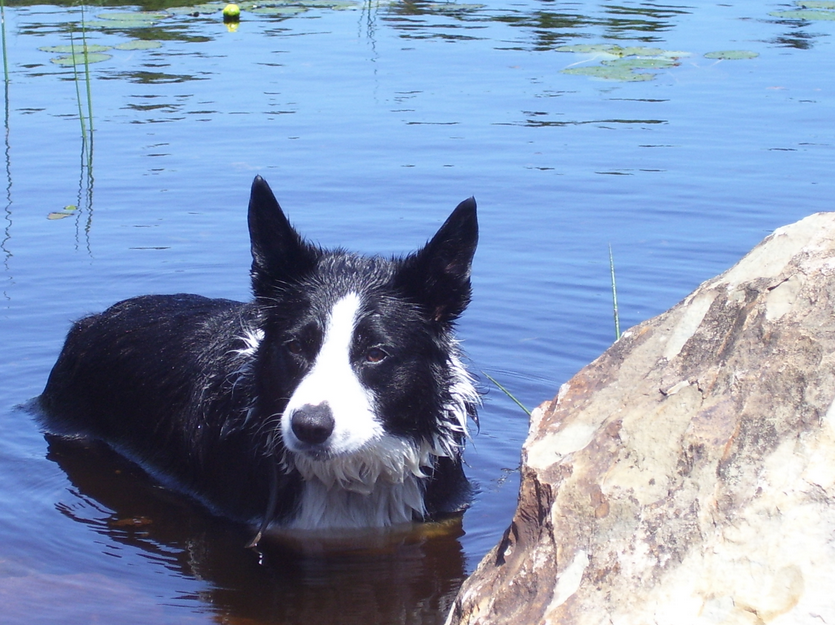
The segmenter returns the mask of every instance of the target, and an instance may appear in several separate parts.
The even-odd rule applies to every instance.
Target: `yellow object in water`
[[[240,7],[236,4],[227,4],[224,8],[222,12],[224,21],[227,22],[235,21],[239,21],[240,17]]]

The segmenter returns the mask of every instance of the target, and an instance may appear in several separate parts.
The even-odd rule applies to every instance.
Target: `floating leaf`
[[[780,18],[812,21],[821,20],[835,20],[835,11],[815,10],[808,10],[802,9],[800,10],[793,10],[770,12],[769,15]]]
[[[60,45],[58,46],[47,46],[39,48],[41,51],[53,53],[70,54],[74,53],[79,54],[83,54],[84,50],[86,49],[87,53],[103,52],[109,50],[111,46],[97,45],[88,45],[85,47],[81,45],[71,46],[73,45]]]
[[[577,44],[573,45],[561,46],[555,49],[560,52],[572,52],[592,54],[599,54],[610,55],[615,57],[636,56],[659,56],[665,54],[664,50],[657,48],[652,48],[636,46],[630,47],[622,47],[617,45],[607,44]]]
[[[572,45],[558,46],[555,51],[562,52],[569,52],[595,54],[596,53],[604,53],[608,54],[612,46],[607,44],[576,44]]]
[[[485,9],[485,5],[481,4],[461,4],[453,2],[431,2],[421,6],[421,8],[432,12],[445,12],[456,13],[477,11]]]
[[[621,58],[603,61],[602,65],[609,67],[633,70],[640,69],[661,69],[676,66],[675,60],[666,58],[640,58],[635,57],[631,58]]]
[[[66,205],[62,211],[56,211],[48,213],[47,219],[52,220],[57,220],[65,218],[70,216],[79,208],[75,205]]]
[[[688,57],[692,55],[692,53],[684,51],[664,51],[660,56],[664,58],[677,59],[684,58]]]
[[[84,24],[85,28],[90,29],[128,29],[146,27],[152,26],[161,20],[171,16],[166,12],[145,12],[137,11],[135,12],[122,12],[102,13],[97,15],[98,20],[93,20]]]
[[[113,46],[120,50],[141,50],[156,49],[162,47],[162,43],[160,41],[152,40],[135,40]]]
[[[807,1],[795,2],[799,5],[804,8],[811,9],[835,9],[835,1],[831,0],[827,0],[817,1],[813,0],[811,1]]]
[[[286,3],[310,8],[348,9],[357,8],[358,4],[356,2],[336,0],[300,0],[296,2]],[[268,6],[263,3],[252,8]]]
[[[308,10],[305,6],[294,6],[280,5],[278,6],[261,6],[250,10],[252,13],[264,15],[293,15],[302,13]]]
[[[618,53],[618,56],[657,56],[663,54],[664,50],[658,48],[636,47],[629,47],[621,48],[618,46],[614,46],[615,49],[619,49],[612,53]]]
[[[654,79],[655,74],[639,72],[635,70],[659,70],[679,65],[677,60],[691,54],[687,52],[677,51],[668,51],[658,48],[652,48],[640,46],[629,46],[625,47],[608,44],[578,44],[558,47],[556,51],[592,54],[603,59],[599,66],[587,66],[566,68],[563,73],[581,75],[609,80],[632,82],[640,82]]]
[[[574,75],[580,75],[609,80],[628,82],[636,82],[653,80],[656,75],[649,73],[641,73],[632,71],[630,67],[604,66],[592,66],[568,68],[561,71],[564,73]]]
[[[141,25],[152,24],[170,16],[165,12],[150,12],[138,11],[136,12],[122,12],[102,13],[95,16],[100,19],[121,22],[132,22]]]
[[[222,10],[226,3],[224,2],[210,2],[192,6],[180,7],[172,7],[168,9],[169,13],[176,15],[185,15],[194,16],[202,14],[212,13],[222,11]],[[238,3],[242,10],[244,3]]]
[[[758,57],[759,53],[751,51],[737,50],[727,50],[725,51],[718,51],[706,53],[704,58],[724,60],[743,60],[752,59]]]
[[[59,65],[66,66],[90,64],[108,60],[113,57],[109,54],[97,53],[89,53],[85,55],[84,53],[77,53],[73,55],[63,56],[51,59],[52,62]]]

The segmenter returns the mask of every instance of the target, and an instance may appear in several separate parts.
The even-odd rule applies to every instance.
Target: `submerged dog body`
[[[478,239],[475,200],[462,202],[424,248],[404,258],[365,257],[339,250],[325,251],[304,241],[288,222],[265,181],[255,178],[249,208],[254,300],[247,303],[189,295],[145,296],[126,300],[74,324],[39,401],[47,428],[56,434],[99,438],[168,483],[197,497],[217,513],[247,522],[308,529],[381,527],[454,513],[466,506],[470,490],[460,462],[469,418],[475,419],[478,399],[472,380],[462,365],[452,326],[470,299],[470,266]]]

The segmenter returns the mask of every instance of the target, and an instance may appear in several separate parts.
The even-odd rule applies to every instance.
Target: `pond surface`
[[[217,4],[194,7],[159,0],[139,6],[110,1],[103,6],[6,0],[4,11],[5,119],[0,336],[0,597],[5,623],[440,623],[458,586],[505,530],[515,508],[520,448],[527,431],[527,415],[484,377],[493,376],[529,408],[554,396],[560,385],[609,346],[615,338],[609,256],[613,252],[621,329],[667,310],[702,282],[729,267],[774,228],[835,207],[835,6],[831,3],[728,2],[716,3],[489,1],[484,3],[309,1],[244,10],[237,29],[224,26]],[[459,201],[474,194],[480,205],[481,241],[474,268],[475,296],[459,330],[485,394],[480,430],[467,451],[468,473],[481,489],[461,525],[417,528],[410,536],[378,537],[369,545],[295,545],[277,541],[261,553],[244,549],[247,532],[160,488],[107,451],[47,440],[19,405],[40,392],[72,320],[135,294],[184,292],[247,299],[249,254],[245,217],[250,181],[263,174],[300,231],[320,244],[388,254],[408,252],[424,242]],[[82,44],[106,46],[100,62],[74,65],[60,47]]]

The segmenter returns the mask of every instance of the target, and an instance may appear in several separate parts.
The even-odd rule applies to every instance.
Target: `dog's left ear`
[[[459,204],[432,239],[421,249],[405,259],[396,279],[399,287],[427,307],[434,321],[445,323],[453,322],[464,310],[469,303],[471,295],[471,266],[478,240],[477,206],[474,198],[469,198]]]
[[[252,259],[251,273],[253,292],[258,297],[268,297],[273,295],[276,286],[299,279],[314,268],[316,256],[314,247],[303,240],[289,222],[266,181],[260,176],[256,176],[252,184],[248,214]]]

